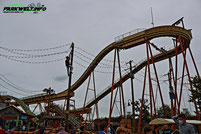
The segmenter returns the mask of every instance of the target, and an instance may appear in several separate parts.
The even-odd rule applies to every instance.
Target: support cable
[[[24,90],[17,87],[11,84],[5,80],[0,77],[0,80],[4,82],[11,87],[22,92],[27,93],[25,94],[30,94],[31,91],[29,90],[28,89],[29,93],[26,91],[28,90]]]
[[[26,92],[29,91],[31,94],[32,92],[42,92],[42,90],[37,90],[38,91],[28,90],[28,89],[24,89],[24,88],[18,86],[12,82],[8,79],[4,75],[0,74],[0,78],[2,81],[5,82],[7,85],[8,83],[14,86],[15,88],[18,88],[21,89],[23,92]],[[3,77],[1,78],[1,77]],[[4,78],[2,79],[2,78]],[[3,80],[4,79],[4,80]]]
[[[8,88],[1,84],[0,85],[0,86],[8,90],[9,91],[13,92],[14,93],[22,96],[26,96],[27,95],[16,92],[15,91]]]

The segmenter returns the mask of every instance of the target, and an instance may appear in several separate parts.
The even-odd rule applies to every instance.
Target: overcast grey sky
[[[80,48],[94,55],[96,55],[105,47],[114,41],[114,37],[138,28],[148,28],[152,27],[151,23],[150,6],[153,9],[155,26],[166,25],[170,25],[183,16],[186,29],[192,29],[193,38],[191,43],[191,47],[200,72],[201,63],[200,56],[201,49],[200,45],[201,39],[201,0],[195,0],[123,0],[47,0],[49,1],[41,0],[0,0],[0,46],[13,49],[38,49],[56,47],[74,42],[76,47],[75,50],[93,59],[94,57],[85,53],[78,48]],[[5,77],[17,86],[27,89],[37,91],[45,88],[52,87],[57,93],[63,91],[67,86],[66,69],[64,65],[64,60],[48,64],[29,64],[13,61],[0,56],[0,69],[1,78]],[[3,7],[9,4],[18,4],[27,5],[31,3],[39,3],[46,5],[47,9],[45,13],[39,15],[25,14],[16,14],[18,13],[8,14],[2,13]],[[127,61],[132,60],[137,63],[145,57],[145,48],[143,45],[142,47],[134,48],[120,52],[122,61]],[[95,72],[97,92],[101,91],[111,83],[111,79],[112,74],[102,74]],[[19,91],[11,86],[0,80],[0,84],[5,87],[0,86],[0,91],[6,91],[11,95],[18,97],[30,95],[33,93]],[[79,107],[83,105],[83,99],[86,88],[86,81],[75,93],[76,105]],[[42,58],[18,59],[19,60],[33,62],[49,61],[64,58],[66,54],[57,55]],[[41,55],[69,50],[69,46],[56,49],[47,51],[33,52],[18,52],[35,55]],[[109,95],[104,100],[100,101],[99,105],[102,116],[108,115],[109,99]],[[73,84],[81,75],[85,69],[74,62]],[[157,64],[158,68],[159,74],[163,80],[168,79],[161,76],[169,71],[168,70],[166,61]],[[140,81],[134,80],[136,99],[141,97],[142,84]],[[164,46],[167,48],[172,46],[171,39],[159,39],[155,41],[159,44],[159,48]],[[126,102],[130,97],[130,83],[126,82],[124,85],[125,89],[125,94]],[[82,56],[77,53],[79,57],[75,57],[75,61],[85,66],[90,64],[80,60],[82,58],[89,62],[91,61]],[[22,55],[16,54],[0,49],[0,54],[12,56],[24,56]],[[105,72],[111,72],[112,68],[108,69],[97,68],[97,70]],[[189,62],[192,75],[195,75],[192,64],[193,63]],[[168,95],[164,93],[165,103],[169,103]],[[168,86],[162,83],[163,91],[168,90]],[[112,52],[105,58],[112,60],[113,58]],[[182,104],[183,107],[190,107],[187,102]],[[139,75],[135,75],[137,79],[142,80],[144,79]],[[104,61],[103,63],[112,65],[112,63]],[[186,92],[183,96],[187,96]],[[126,110],[130,111],[130,107]]]

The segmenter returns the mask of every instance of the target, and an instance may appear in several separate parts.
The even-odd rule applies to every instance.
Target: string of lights
[[[37,58],[51,56],[62,54],[67,53],[70,51],[70,47],[67,51],[63,51],[59,52],[51,53],[39,55],[34,55],[23,53],[12,51],[8,50],[8,52],[19,55],[25,55],[23,56],[11,56],[9,57],[22,58]]]
[[[112,74],[113,72],[107,72],[109,71],[105,72],[107,71],[102,71],[95,69],[94,71],[99,73],[106,74]],[[84,68],[88,68],[88,67],[82,64],[81,64],[78,62],[74,60],[75,63],[80,66]],[[114,72],[116,73],[117,73],[119,72]]]
[[[84,62],[89,63],[89,62],[83,59],[84,58],[88,59],[88,60],[93,61],[93,59],[86,56],[83,54],[75,50],[75,53],[74,54],[78,58],[84,61]],[[113,65],[109,65],[110,64],[102,63],[102,61],[99,64],[103,65],[103,66],[98,65],[98,67],[100,67],[100,68],[109,68],[110,69],[110,68],[113,68]],[[126,64],[123,65],[121,68],[127,68],[127,67],[125,67]],[[118,66],[115,66],[116,68],[119,68]],[[78,53],[80,56],[77,55]],[[107,67],[104,67],[104,66],[107,66]],[[80,57],[80,56],[82,56]]]
[[[81,48],[76,46],[75,48],[82,51],[83,52],[93,57],[97,57],[96,56],[92,54]],[[107,59],[103,59],[103,61],[112,62],[113,63],[115,61]],[[121,61],[121,63],[128,63],[125,61]]]
[[[74,54],[75,57],[88,64],[90,64],[90,62],[82,58],[76,54]],[[112,65],[108,65],[102,66],[98,65],[97,67],[102,68],[111,69],[112,67]],[[99,64],[101,64],[100,62]],[[102,62],[102,64],[103,64],[103,63]]]
[[[15,51],[28,52],[32,52],[45,51],[51,50],[58,49],[72,45],[70,44],[64,44],[66,45],[62,45],[54,47],[49,48],[35,49],[13,49],[0,46],[0,50],[1,49],[8,51]]]
[[[20,59],[21,57],[21,59],[34,58],[41,58],[45,57],[58,55],[63,54],[65,54],[69,52],[69,49],[68,51],[64,51],[55,53],[52,53],[40,55],[32,55],[22,56],[18,56],[6,55],[0,54],[0,55],[7,56],[7,57]]]
[[[17,62],[29,64],[43,64],[52,63],[60,61],[65,60],[65,58],[55,59],[56,60],[42,61],[28,61],[20,60],[13,58],[11,58],[8,56],[0,54],[0,56],[1,56],[10,60]]]
[[[40,55],[35,55],[24,53],[20,53],[23,52],[33,52],[44,51],[57,49],[71,45],[69,44],[65,44],[67,45],[63,45],[55,47],[50,48],[36,49],[15,49],[3,47],[1,45],[0,49],[2,49],[8,52],[18,55],[22,55],[24,56],[6,55],[0,54],[0,56],[2,56],[10,59],[16,61],[24,63],[38,64],[49,63],[52,61],[42,62],[30,62],[21,60],[17,60],[17,59],[34,58],[40,58],[44,57],[57,55],[60,54],[68,53],[70,50],[70,48],[66,51],[59,52],[53,53],[44,54]],[[86,54],[84,54],[80,52],[75,50],[76,53],[87,59],[92,61],[93,59],[88,57],[88,56],[85,55],[87,54],[94,57],[96,56],[92,54],[79,47],[75,47],[79,50],[80,50],[85,53]],[[99,65],[98,67],[103,68],[112,68],[112,65],[106,64],[101,62],[98,64],[104,65],[102,66]],[[103,61],[106,61],[113,62],[112,60],[103,59]],[[81,60],[83,60],[85,62],[90,63],[82,58]],[[127,68],[122,66],[121,68]],[[108,67],[103,67],[106,66]],[[125,63],[124,61],[123,63]]]
[[[18,59],[33,58],[40,58],[44,57],[57,55],[60,54],[65,54],[69,52],[70,50],[70,48],[66,51],[59,52],[53,53],[44,54],[40,55],[34,55],[23,53],[15,52],[17,51],[26,52],[30,52],[43,51],[56,49],[68,46],[71,44],[67,44],[65,45],[50,48],[38,49],[31,49],[27,50],[19,49],[12,49],[4,47],[0,47],[0,49],[3,49],[9,52],[20,55],[26,55],[24,56],[18,56],[6,55],[0,54],[0,56],[1,56],[13,61],[18,62],[30,64],[41,64],[52,63],[64,60],[66,58],[55,59],[57,60],[43,61],[30,61],[20,60]],[[76,50],[75,50],[75,57],[76,57],[82,61],[86,62],[86,63],[90,64],[90,62],[86,60],[85,59],[87,59],[91,61],[93,60],[93,59],[89,57],[78,51],[76,51],[79,50],[80,50],[86,54],[90,55],[91,56],[95,57],[96,56],[92,54],[79,47],[75,47],[78,49]],[[112,65],[111,65],[100,62],[99,64],[104,65],[102,66],[98,65],[97,67],[101,68],[110,69],[114,67]],[[111,72],[107,72],[96,70],[97,72],[102,73],[113,73]],[[102,59],[105,61],[113,62],[112,60]],[[80,63],[77,65],[80,65],[85,68],[87,68],[86,66],[82,65]],[[125,66],[126,64],[122,66],[121,67],[122,68],[128,68]],[[119,68],[118,66],[114,66],[117,68]],[[124,72],[125,70],[121,71]],[[117,73],[119,72],[114,72]],[[86,58],[84,59],[82,58]],[[124,61],[123,63],[125,63]],[[81,56],[78,56],[79,55]]]

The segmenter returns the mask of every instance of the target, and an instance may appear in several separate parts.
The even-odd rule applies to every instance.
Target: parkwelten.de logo
[[[8,5],[3,8],[3,13],[21,13],[36,14],[41,14],[47,11],[46,10],[47,8],[43,5],[42,5],[39,3],[36,4],[32,3],[30,4],[27,6],[26,6],[19,4],[14,4]]]

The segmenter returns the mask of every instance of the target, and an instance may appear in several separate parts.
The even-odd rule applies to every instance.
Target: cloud
[[[67,80],[67,76],[63,75],[62,76],[58,76],[54,78],[54,80],[60,82],[65,82],[63,81]]]

